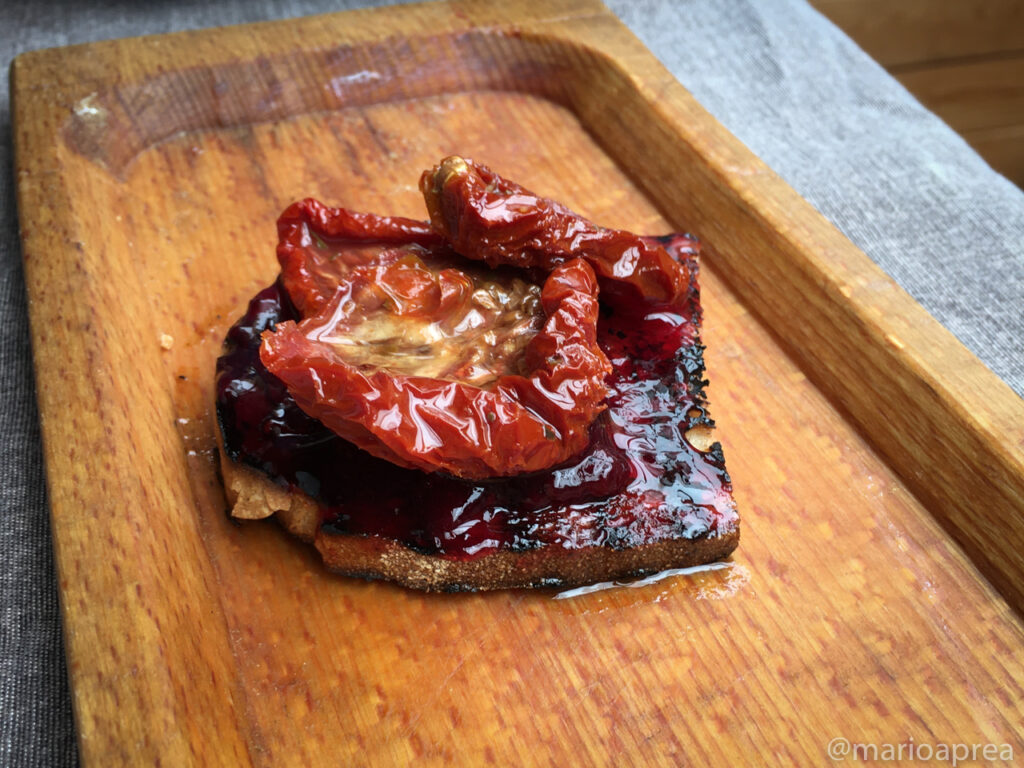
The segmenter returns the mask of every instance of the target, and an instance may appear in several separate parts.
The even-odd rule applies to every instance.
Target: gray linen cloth
[[[953,131],[921,106],[854,44],[801,0],[612,0],[611,7],[707,109],[880,265],[1019,394],[1024,387],[1024,193],[990,169]],[[61,638],[31,362],[12,173],[10,112],[7,97],[0,98],[0,210],[0,386],[3,516],[0,525],[0,765],[71,766],[77,757]],[[384,3],[349,0],[239,0],[145,4],[56,1],[46,3],[10,2],[0,5],[0,60],[7,63],[21,51],[97,40],[297,16]]]

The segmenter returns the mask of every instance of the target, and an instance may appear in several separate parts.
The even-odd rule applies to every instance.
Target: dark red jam
[[[558,467],[526,476],[480,482],[401,468],[366,453],[332,433],[298,408],[282,384],[263,367],[258,354],[261,333],[280,321],[298,319],[298,314],[278,282],[254,296],[245,315],[230,330],[217,369],[217,411],[228,456],[265,472],[283,487],[298,488],[320,501],[326,532],[390,537],[422,553],[467,559],[501,550],[522,551],[541,546],[629,548],[665,539],[709,537],[732,530],[737,516],[719,443],[705,444],[712,423],[705,410],[702,349],[697,330],[700,312],[694,264],[690,299],[682,309],[630,312],[603,307],[598,329],[600,345],[613,365],[607,409],[592,426],[589,447],[578,457]]]

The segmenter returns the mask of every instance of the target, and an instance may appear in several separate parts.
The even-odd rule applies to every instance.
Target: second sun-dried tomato
[[[472,161],[453,155],[422,175],[420,184],[433,226],[457,252],[469,258],[480,259],[492,266],[503,265],[549,270],[571,258],[584,257],[599,276],[604,300],[626,299],[621,305],[674,305],[688,297],[691,278],[685,266],[672,257],[659,239],[599,227],[561,204],[539,196]]]

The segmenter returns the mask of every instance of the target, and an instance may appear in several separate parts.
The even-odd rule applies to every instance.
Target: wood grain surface
[[[1013,126],[1024,126],[1024,52],[1019,55],[973,61],[947,63],[898,73],[896,78],[921,101],[923,105],[941,115],[952,128],[965,135],[971,131]]]
[[[443,3],[85,46],[22,56],[13,68],[18,191],[54,533],[76,717],[86,765],[595,765],[820,764],[833,736],[864,742],[996,743],[1024,754],[1024,632],[1014,608],[1024,607],[1024,407],[1014,395],[807,205],[709,117],[606,10],[590,1],[556,3]],[[418,173],[450,152],[466,154],[604,224],[653,234],[686,227],[709,243],[702,276],[710,398],[743,516],[743,541],[730,563],[697,573],[570,597],[543,590],[440,597],[331,576],[313,553],[269,523],[230,523],[214,460],[213,368],[225,330],[276,273],[274,220],[287,203],[305,195],[358,209],[422,217]]]
[[[810,0],[811,4],[832,21],[881,64],[919,100],[957,131],[990,165],[1019,186],[1024,187],[1024,111],[1022,107],[1021,73],[1024,69],[1024,0]]]
[[[888,68],[951,60],[986,57],[996,53],[1019,52],[1024,50],[1024,4],[1019,0],[808,0],[811,4],[841,28],[882,65]]]

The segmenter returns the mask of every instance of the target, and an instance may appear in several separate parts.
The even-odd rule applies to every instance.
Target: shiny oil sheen
[[[469,560],[498,550],[522,551],[545,545],[573,548],[596,546],[627,548],[671,538],[713,536],[734,526],[736,513],[720,446],[707,440],[712,423],[705,412],[702,349],[695,330],[700,311],[695,292],[683,308],[653,312],[604,309],[598,328],[600,345],[613,364],[607,410],[592,425],[589,445],[580,456],[555,468],[525,476],[480,482],[401,468],[366,453],[337,436],[298,408],[281,382],[266,371],[259,359],[260,334],[280,321],[298,319],[298,314],[278,282],[254,296],[245,315],[230,329],[218,364],[217,409],[228,456],[265,472],[282,486],[299,489],[320,500],[325,530],[338,533],[390,537],[422,553]]]
[[[473,265],[460,265],[460,269],[439,269],[417,257],[408,257],[384,272],[393,280],[354,290],[350,287],[333,301],[334,312],[320,324],[307,328],[306,335],[331,347],[345,362],[365,370],[382,369],[394,373],[463,382],[483,388],[508,373],[523,373],[516,368],[527,345],[543,325],[539,286],[505,271],[498,272]],[[404,311],[401,289],[410,287],[411,295],[426,281],[436,286],[442,281],[458,286],[451,293],[460,294],[444,317],[424,316],[420,310]],[[367,302],[359,293],[383,293],[387,299]],[[405,284],[394,278],[396,271]]]

